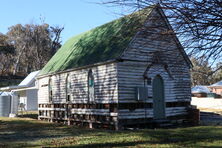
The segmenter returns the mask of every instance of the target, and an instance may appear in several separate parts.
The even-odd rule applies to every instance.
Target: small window
[[[152,79],[151,78],[147,78],[147,85],[151,85]]]
[[[66,80],[66,100],[69,101],[71,100],[71,84],[70,75],[67,75]]]
[[[88,75],[88,98],[89,102],[93,102],[94,100],[94,77],[91,69],[90,68]]]
[[[67,101],[70,101],[70,95],[68,93],[67,97]]]
[[[49,92],[49,102],[52,102],[53,98],[53,94],[52,85],[52,81],[50,77],[48,86]]]
[[[89,87],[93,87],[94,85],[94,81],[91,77],[91,79],[89,79]]]

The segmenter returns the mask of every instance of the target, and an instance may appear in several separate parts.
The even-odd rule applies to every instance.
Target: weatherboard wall
[[[147,87],[148,91],[148,98],[144,101],[149,104],[153,103],[152,87],[152,83],[155,76],[159,75],[163,78],[164,84],[164,91],[166,108],[165,109],[166,117],[183,115],[187,115],[187,107],[189,104],[191,98],[190,81],[190,74],[189,65],[184,58],[175,39],[174,35],[165,35],[161,33],[169,31],[169,28],[163,17],[159,11],[153,11],[149,19],[143,28],[137,34],[133,40],[128,48],[122,56],[123,62],[118,62],[118,81],[119,99],[119,103],[137,103],[136,90],[137,87]],[[119,119],[130,119],[149,118],[153,118],[153,108],[151,107],[149,108],[138,108],[134,110],[126,109],[119,110]],[[146,79],[144,79],[144,73],[147,78],[151,79],[151,83],[149,85]],[[186,102],[182,105],[178,105],[180,104],[176,102]],[[168,105],[173,104],[175,105]]]
[[[189,62],[184,55],[184,53],[171,31],[162,12],[157,9],[154,9],[142,28],[136,33],[126,50],[112,63],[104,63],[100,65],[89,66],[76,69],[71,69],[63,71],[58,71],[53,74],[48,74],[46,69],[46,76],[39,76],[38,80],[39,84],[39,89],[38,94],[39,100],[39,110],[44,111],[43,115],[42,112],[39,117],[44,118],[50,118],[47,113],[53,111],[59,111],[58,115],[51,116],[57,120],[71,120],[75,118],[80,122],[85,122],[87,117],[84,115],[90,115],[88,123],[92,123],[92,118],[96,118],[97,122],[95,123],[108,124],[114,122],[116,129],[125,124],[128,124],[128,119],[133,121],[134,125],[138,123],[143,119],[153,119],[154,117],[153,101],[152,86],[153,80],[155,76],[160,75],[164,82],[165,111],[166,117],[187,116],[187,108],[191,99]],[[88,93],[88,74],[91,68],[94,78],[95,85],[94,94],[95,99],[93,102],[89,102]],[[138,101],[136,95],[136,87],[147,87],[148,91],[148,97],[143,101]],[[71,94],[70,101],[67,101],[66,88],[66,79],[68,74],[70,76],[71,86]],[[52,93],[52,102],[49,98],[49,83],[51,79]],[[151,79],[151,83],[148,83],[147,79]],[[75,116],[67,117],[71,114]],[[68,108],[71,104],[72,108]],[[54,59],[54,61],[59,62]]]
[[[70,124],[79,124],[81,121],[81,124],[87,124],[87,126],[92,127],[103,126],[107,127],[111,129],[118,129],[117,120],[118,114],[115,105],[112,108],[113,104],[118,104],[118,90],[116,62],[108,64],[75,70],[59,73],[45,77],[39,78],[39,89],[38,94],[39,114],[38,118],[42,120],[46,120],[56,122],[64,122]],[[93,102],[89,102],[88,93],[88,74],[91,69],[94,77],[94,96],[95,98]],[[67,100],[66,89],[66,81],[68,74],[71,82],[71,92],[70,101]],[[49,80],[51,80],[52,92],[52,101],[50,101],[49,92]]]
[[[70,75],[71,79],[71,103],[88,103],[88,88],[87,84],[88,80],[88,75],[89,69],[93,69],[92,70],[94,76],[95,84],[95,103],[116,103],[118,102],[117,81],[117,74],[116,63],[112,63],[112,64],[103,65],[95,67],[78,70],[71,71],[66,73],[59,73],[51,76],[45,77],[39,79],[39,93],[38,91],[39,99],[39,104],[46,103],[50,103],[49,100],[49,96],[48,83],[50,78],[52,81],[52,93],[53,103],[66,103],[66,78],[68,74]]]

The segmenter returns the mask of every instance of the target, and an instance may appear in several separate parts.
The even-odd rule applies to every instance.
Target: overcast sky
[[[63,26],[65,28],[61,36],[63,43],[69,38],[82,32],[86,31],[115,19],[119,18],[122,15],[119,15],[126,12],[121,8],[108,7],[104,5],[97,4],[94,2],[102,2],[99,0],[1,0],[0,19],[0,32],[6,33],[9,27],[16,24],[38,23],[41,22],[40,18],[50,25],[57,26],[55,25]]]

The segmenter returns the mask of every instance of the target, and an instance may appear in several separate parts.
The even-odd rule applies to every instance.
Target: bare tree
[[[61,46],[61,44],[60,35],[64,28],[65,27],[54,26],[56,27],[50,27],[52,34],[52,36],[53,40],[52,38],[51,49],[50,47],[51,51],[51,55],[54,55],[56,52]]]
[[[222,80],[222,69],[217,70],[213,75],[213,79],[214,78],[212,83],[215,83]],[[216,69],[219,69],[217,68],[222,66],[222,62],[218,62],[220,63],[217,63]]]
[[[12,45],[8,44],[7,39],[9,38],[5,35],[0,33],[0,74],[2,75],[6,75],[10,74],[10,71],[13,65],[12,64],[14,61],[13,57],[15,52],[15,48]]]
[[[16,56],[14,64],[14,72],[13,72],[14,74],[17,70],[18,65],[20,61],[20,59],[21,59],[24,52],[26,43],[28,43],[28,41],[23,32],[24,32],[24,27],[20,24],[18,24],[14,26],[9,28],[10,31],[7,34],[8,38],[8,42],[13,45],[16,49],[17,56]],[[19,48],[19,53],[18,51]]]
[[[222,60],[222,4],[221,0],[103,0],[102,3],[107,5],[116,6],[124,6],[139,9],[158,3],[160,7],[164,10],[176,34],[179,38],[183,46],[189,54],[197,58],[206,58],[212,65],[214,62],[218,62]],[[222,66],[217,69],[218,70],[222,68]]]
[[[213,77],[213,76],[209,74],[212,73],[213,69],[210,66],[208,62],[209,61],[205,61],[207,60],[203,58],[201,59],[196,59],[192,57],[191,60],[192,62],[194,67],[193,68],[191,72],[192,86],[199,85],[208,85],[214,82]]]

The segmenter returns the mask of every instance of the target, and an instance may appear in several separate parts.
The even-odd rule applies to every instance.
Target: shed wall
[[[37,90],[26,90],[26,94],[27,98],[26,97],[27,101],[27,110],[32,111],[38,110],[38,101]]]

